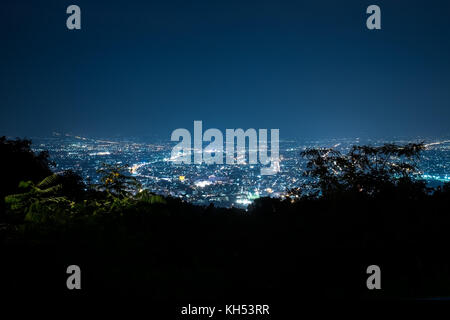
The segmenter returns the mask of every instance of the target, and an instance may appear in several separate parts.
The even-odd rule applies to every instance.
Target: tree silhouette
[[[100,182],[102,182],[95,187],[99,190],[107,192],[109,194],[115,197],[124,198],[129,197],[138,193],[141,189],[141,184],[133,177],[129,173],[129,165],[109,164],[103,164],[101,168],[96,171],[100,174]]]
[[[417,163],[421,151],[425,149],[424,143],[411,143],[405,145],[387,144],[380,146],[353,146],[347,154],[343,154],[339,151],[332,148],[307,149],[300,154],[308,160],[305,175],[313,179],[313,183],[308,183],[309,193],[327,198],[349,194],[355,194],[373,197],[397,189],[404,189],[415,190],[420,193],[425,191],[425,183],[419,179]],[[290,191],[294,194],[304,193],[305,188]]]
[[[45,151],[38,154],[34,153],[31,149],[31,140],[22,139],[13,140],[9,140],[4,137],[0,137],[0,215],[1,217],[4,210],[4,197],[9,194],[15,193],[19,191],[19,183],[22,181],[32,181],[36,183],[48,176],[52,174],[50,167],[49,154]]]

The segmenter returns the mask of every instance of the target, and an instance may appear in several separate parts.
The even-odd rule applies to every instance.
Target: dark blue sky
[[[387,136],[450,135],[450,3],[446,1],[267,1],[263,0],[191,1],[121,1],[65,0],[42,1],[3,0],[0,7],[0,135],[32,136],[49,134],[54,131],[91,135],[160,135],[168,138],[174,129],[184,127],[192,130],[193,120],[203,120],[204,128],[280,128],[280,138],[293,137],[307,138],[357,136]],[[366,8],[371,4],[380,5],[382,13],[382,30],[370,31],[365,28]],[[82,12],[82,31],[69,31],[66,27],[66,7],[71,4],[80,5]]]

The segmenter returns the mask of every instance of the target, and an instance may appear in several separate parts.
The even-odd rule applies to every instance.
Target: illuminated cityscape
[[[278,174],[264,176],[260,174],[260,165],[209,165],[205,164],[175,165],[170,160],[170,154],[174,143],[170,142],[149,143],[131,139],[97,139],[64,134],[54,133],[50,138],[32,138],[34,151],[48,150],[56,171],[73,170],[81,175],[88,183],[98,183],[98,175],[96,171],[105,163],[128,164],[131,174],[137,178],[146,188],[155,193],[177,197],[196,204],[206,205],[213,203],[218,206],[226,206],[247,207],[254,199],[265,196],[283,197],[288,189],[298,187],[306,181],[304,175],[305,161],[299,154],[308,147],[333,147],[344,152],[356,144],[368,144],[375,145],[390,142],[403,143],[425,141],[427,147],[422,156],[419,165],[423,177],[432,187],[450,181],[450,139],[429,139],[422,138],[409,139],[376,140],[344,139],[314,140],[304,141],[296,140],[280,140],[280,166],[281,170]]]

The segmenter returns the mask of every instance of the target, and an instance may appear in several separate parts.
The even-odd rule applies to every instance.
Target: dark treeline
[[[307,172],[311,182],[289,191],[289,196],[283,199],[259,198],[246,210],[196,206],[177,199],[159,196],[141,188],[140,184],[128,175],[126,166],[105,165],[100,171],[102,178],[98,185],[86,185],[75,172],[52,173],[48,153],[34,154],[30,148],[31,141],[0,138],[1,174],[0,194],[2,201],[0,220],[2,249],[1,282],[11,295],[37,294],[60,295],[130,294],[147,296],[152,300],[172,300],[181,301],[237,299],[278,299],[282,297],[307,299],[328,298],[354,298],[361,299],[450,297],[450,255],[446,254],[450,243],[450,188],[448,184],[432,190],[420,179],[416,165],[424,144],[370,146],[354,146],[346,155],[332,149],[310,149],[302,153],[308,161]],[[80,265],[82,272],[82,291],[76,292],[66,290],[66,267],[72,264]],[[366,268],[374,263],[382,269],[382,291],[369,291],[366,286]]]

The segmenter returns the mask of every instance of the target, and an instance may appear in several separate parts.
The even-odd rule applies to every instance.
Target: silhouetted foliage
[[[142,186],[136,179],[129,174],[129,166],[125,164],[126,165],[114,164],[103,164],[101,168],[96,171],[100,174],[100,181],[101,183],[96,186],[97,190],[104,191],[113,196],[123,198],[131,196],[139,192]]]
[[[38,182],[51,174],[49,156],[48,152],[40,152],[38,155],[31,150],[31,141],[18,139],[16,140],[9,140],[4,137],[0,137],[0,218],[4,209],[4,204],[3,200],[5,196],[19,191],[19,183],[22,181],[26,181],[30,180],[34,182]]]
[[[339,151],[332,148],[308,149],[302,152],[302,156],[308,160],[305,175],[313,179],[313,182],[296,190],[290,190],[294,194],[302,196],[306,194],[328,198],[347,196],[355,196],[378,197],[382,195],[388,195],[395,191],[411,196],[419,196],[426,192],[425,182],[421,181],[417,166],[420,153],[425,147],[423,143],[411,143],[402,146],[394,144],[387,144],[380,146],[353,146],[347,154],[343,154]]]
[[[62,193],[70,199],[77,201],[82,200],[86,195],[87,187],[82,178],[79,174],[71,170],[67,170],[59,174],[59,179],[62,186]]]

